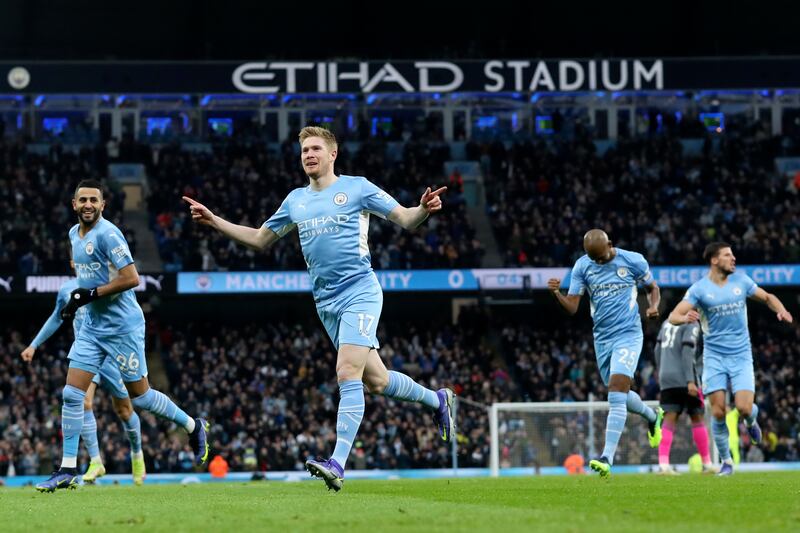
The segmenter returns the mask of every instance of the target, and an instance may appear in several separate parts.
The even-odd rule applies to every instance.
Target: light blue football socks
[[[356,435],[364,414],[365,404],[363,385],[361,380],[349,380],[339,383],[340,395],[336,429],[337,439],[332,458],[344,468]]]
[[[384,396],[403,401],[420,403],[432,409],[439,409],[440,402],[436,392],[420,385],[407,375],[394,371],[389,371],[389,382],[383,392]]]
[[[719,457],[721,461],[731,460],[731,455],[729,445],[729,433],[726,421],[725,419],[719,420],[712,418],[712,433],[719,453]]]
[[[154,389],[150,388],[147,392],[140,396],[132,399],[133,405],[137,408],[146,410],[158,416],[172,421],[186,429],[188,433],[192,433],[194,429],[195,425],[194,419],[191,418],[164,394]]]
[[[132,454],[140,453],[142,450],[142,443],[140,419],[135,411],[133,411],[128,421],[122,420],[122,423],[129,440]]]
[[[86,447],[89,454],[90,458],[94,459],[99,458],[100,454],[97,433],[97,426],[95,417],[92,410],[85,410],[84,412],[83,423],[81,431],[81,437]]]
[[[62,394],[63,400],[61,426],[62,424],[63,444],[62,468],[76,468],[78,448],[84,420],[84,404],[85,392],[77,388],[70,385],[65,385]]]
[[[651,423],[655,422],[657,418],[655,411],[644,403],[639,395],[633,391],[629,391],[627,394],[627,400],[626,404],[628,413],[629,412],[637,414],[641,416]]]
[[[609,464],[613,464],[615,454],[627,417],[627,394],[620,392],[608,392],[608,399],[610,406],[609,412],[607,418],[605,445],[601,456],[608,460]]]

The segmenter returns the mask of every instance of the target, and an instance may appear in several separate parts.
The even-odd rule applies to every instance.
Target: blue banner
[[[562,279],[562,287],[568,287],[570,268],[509,268],[503,269],[404,270],[375,271],[379,281],[385,291],[459,291],[545,289],[549,278]],[[310,276],[304,271],[277,271],[273,272],[179,272],[177,281],[178,293],[187,294],[280,293],[311,292]],[[765,286],[800,286],[800,265],[757,265],[753,266],[738,266],[737,270],[748,274],[757,284]],[[653,277],[661,287],[670,288],[687,287],[707,274],[708,266],[669,267],[652,267]]]
[[[785,286],[800,285],[800,265],[756,265],[752,266],[736,266],[737,272],[744,272],[754,280],[758,285],[771,286]],[[704,266],[697,267],[652,267],[653,277],[659,285],[665,287],[687,287],[697,281],[708,273],[708,267]]]
[[[273,293],[311,292],[310,276],[304,271],[287,271],[283,272],[228,272],[178,273],[178,292],[183,294],[198,293]],[[396,270],[375,272],[384,291],[453,291],[478,289],[478,278],[469,270],[427,270],[407,271]]]
[[[795,286],[800,285],[800,265],[792,264],[784,265],[745,265],[736,267],[737,272],[744,272],[753,279],[760,286]],[[708,266],[656,266],[651,268],[652,274],[657,284],[663,288],[686,288],[708,274]],[[570,276],[566,275],[562,282],[562,288],[569,287]]]

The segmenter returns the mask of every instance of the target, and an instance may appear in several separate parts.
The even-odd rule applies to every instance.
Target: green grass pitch
[[[180,531],[339,531],[380,533],[387,531],[489,531],[508,533],[515,531],[800,531],[800,472],[779,473],[738,474],[729,478],[695,475],[664,477],[652,475],[618,475],[606,480],[594,476],[440,480],[348,481],[341,493],[327,492],[321,482],[284,483],[274,482],[198,484],[190,485],[100,486],[40,495],[31,488],[0,488],[0,530],[5,531],[167,531],[172,533]]]

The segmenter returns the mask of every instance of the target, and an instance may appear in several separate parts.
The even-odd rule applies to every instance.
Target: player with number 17
[[[334,134],[321,127],[305,127],[299,134],[302,167],[309,179],[308,186],[292,190],[271,218],[258,228],[236,225],[221,218],[196,200],[184,196],[194,221],[208,226],[253,249],[264,250],[296,228],[311,279],[312,291],[318,314],[337,351],[336,370],[340,394],[336,430],[336,445],[331,457],[325,461],[306,460],[307,471],[324,481],[328,488],[338,491],[342,488],[345,464],[364,414],[364,384],[371,393],[405,401],[420,403],[433,411],[441,439],[448,443],[454,431],[452,413],[453,391],[447,388],[434,391],[417,383],[407,375],[387,369],[378,353],[379,345],[376,333],[383,302],[382,289],[372,268],[368,244],[369,215],[387,219],[408,230],[413,230],[442,208],[441,195],[447,187],[424,191],[417,207],[406,208],[366,178],[335,174],[334,168],[338,147]]]

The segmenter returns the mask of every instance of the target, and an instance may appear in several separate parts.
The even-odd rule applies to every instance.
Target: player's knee
[[[93,410],[93,398],[92,398],[87,395],[87,396],[84,397],[83,403],[84,409],[85,411],[89,411]]]
[[[726,416],[726,410],[724,405],[718,406],[720,405],[712,405],[711,412],[712,410],[712,415],[715,419],[720,420],[724,420]]]
[[[73,406],[82,405],[84,402],[85,397],[85,393],[78,388],[68,385],[64,387],[62,394],[62,398],[65,405],[69,405]]]
[[[357,379],[361,379],[360,370],[356,365],[348,363],[341,363],[337,365],[336,371],[337,373],[337,378],[339,382],[343,381],[347,381]]]
[[[131,403],[128,401],[114,401],[114,408],[115,412],[120,419],[127,421],[131,416],[133,411]]]
[[[608,392],[616,392],[626,394],[630,391],[630,384],[615,382],[610,382],[608,388]]]
[[[608,392],[618,392],[627,394],[630,389],[631,385],[631,379],[627,376],[620,374],[611,374],[608,384]]]

